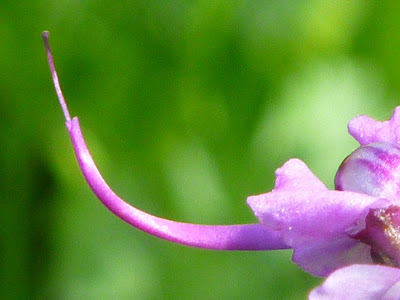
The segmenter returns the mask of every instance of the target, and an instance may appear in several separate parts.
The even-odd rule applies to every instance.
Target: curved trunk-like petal
[[[86,180],[95,194],[100,200],[110,211],[123,220],[135,227],[148,233],[163,239],[188,246],[218,250],[263,250],[286,249],[289,247],[282,240],[281,233],[276,231],[267,229],[264,225],[258,224],[226,225],[203,225],[177,222],[157,217],[142,211],[130,205],[115,194],[103,179],[94,162],[88,150],[82,135],[78,120],[75,116],[71,121],[67,121],[66,125],[69,132],[80,168]]]
[[[142,211],[130,205],[115,194],[103,179],[94,162],[88,150],[82,135],[79,123],[77,116],[71,120],[70,114],[60,86],[49,42],[49,32],[46,31],[42,33],[54,86],[63,112],[66,120],[66,126],[72,141],[77,159],[82,172],[86,180],[94,192],[100,200],[110,211],[123,220],[137,228],[155,236],[165,239],[172,242],[194,247],[218,250],[264,250],[287,249],[288,247],[283,241],[280,232],[268,229],[264,226],[260,224],[224,225],[202,225],[177,222],[157,217]]]

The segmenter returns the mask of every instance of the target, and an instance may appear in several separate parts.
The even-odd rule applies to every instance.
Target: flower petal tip
[[[359,145],[364,145],[375,142],[385,142],[395,144],[400,144],[400,106],[396,107],[390,120],[386,121],[377,121],[367,116],[363,115],[356,117],[349,122],[348,126],[348,130],[351,135],[361,144]]]

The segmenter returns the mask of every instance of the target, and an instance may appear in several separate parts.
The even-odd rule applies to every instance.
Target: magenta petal
[[[100,200],[110,211],[123,220],[137,228],[155,236],[177,243],[189,246],[219,250],[263,250],[286,249],[289,247],[283,242],[280,232],[270,230],[260,224],[224,225],[206,225],[192,224],[177,222],[153,216],[134,207],[125,202],[114,193],[103,179],[94,162],[88,150],[82,135],[78,120],[76,117],[71,120],[69,111],[60,87],[49,43],[49,34],[46,30],[42,35],[46,50],[49,65],[53,81],[60,104],[66,120],[66,126],[72,141],[77,159],[82,172],[86,180],[94,192]]]
[[[382,298],[384,300],[389,300],[396,299],[396,300],[400,298],[400,281],[397,281],[396,283],[387,290],[385,294]]]
[[[110,211],[123,220],[137,228],[158,237],[177,243],[194,247],[218,250],[263,250],[288,249],[287,245],[284,243],[280,232],[271,230],[260,224],[224,225],[206,225],[183,223],[157,217],[144,212],[130,205],[117,196],[106,183],[99,172],[86,146],[80,128],[78,118],[73,118],[72,121],[67,121],[66,125],[71,137],[80,168],[84,175],[86,180],[96,195]]]
[[[328,190],[322,183],[308,168],[303,162],[297,159],[291,159],[276,171],[276,187],[272,192],[248,198],[248,203],[261,223],[271,230],[276,230],[282,232],[285,243],[294,249],[293,260],[305,270],[316,276],[325,276],[337,268],[354,263],[372,263],[371,259],[368,253],[369,247],[361,244],[348,236],[347,231],[356,226],[359,219],[366,215],[368,207],[374,207],[387,202],[374,197],[352,192],[334,191]]]
[[[309,295],[309,299],[313,300],[326,299],[392,299],[400,299],[400,269],[377,265],[353,265],[338,270],[331,274],[325,281],[323,285],[313,290]]]
[[[300,266],[303,270],[307,271],[315,276],[319,276],[324,277],[340,267],[356,263],[372,263],[370,247],[358,241],[343,235],[330,239],[324,239],[311,241],[300,245],[296,245],[294,251],[292,260]]]
[[[377,121],[367,116],[359,116],[350,121],[348,125],[348,130],[351,135],[362,145],[368,144],[374,142],[386,142],[394,144],[400,143],[400,107],[397,107],[394,112],[390,120],[381,122],[382,121]]]

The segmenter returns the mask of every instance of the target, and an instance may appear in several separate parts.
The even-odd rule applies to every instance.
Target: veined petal
[[[354,263],[372,263],[370,255],[367,255],[369,247],[365,245],[359,246],[360,243],[348,236],[347,231],[356,226],[358,221],[363,220],[369,208],[385,206],[388,202],[371,196],[352,192],[336,191],[328,190],[322,183],[308,168],[303,162],[297,159],[291,159],[275,172],[277,176],[275,189],[269,193],[248,197],[248,203],[261,223],[271,230],[280,231],[286,244],[294,249],[293,260],[310,273],[317,276],[325,276],[337,268]]]
[[[387,121],[377,121],[367,116],[359,116],[350,121],[348,125],[348,130],[351,135],[362,145],[368,144],[374,142],[386,142],[396,144],[400,144],[400,107],[397,107],[394,111],[392,117]]]
[[[316,288],[310,293],[309,298],[311,300],[334,299],[349,299],[349,295],[353,300],[362,299],[383,299],[390,300],[399,299],[400,291],[400,269],[385,266],[375,265],[353,265],[338,270],[331,274],[320,287]]]

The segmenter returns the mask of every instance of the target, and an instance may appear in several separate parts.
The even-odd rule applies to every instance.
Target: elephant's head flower
[[[114,214],[131,225],[152,235],[172,242],[194,247],[218,250],[263,250],[294,249],[293,260],[303,269],[316,276],[330,276],[323,286],[313,291],[309,296],[318,298],[328,295],[341,295],[338,286],[345,275],[359,279],[352,281],[354,285],[360,284],[364,281],[374,281],[376,276],[382,279],[376,288],[363,286],[364,295],[400,295],[398,286],[400,285],[400,212],[400,107],[396,108],[390,121],[380,122],[365,116],[356,117],[349,124],[349,133],[360,143],[360,147],[347,157],[339,168],[335,180],[336,190],[329,190],[308,168],[303,162],[297,159],[291,159],[276,171],[276,187],[269,193],[248,197],[248,203],[260,223],[233,225],[204,225],[176,222],[151,215],[132,206],[117,196],[106,183],[97,168],[86,146],[77,117],[71,118],[60,87],[48,41],[49,33],[45,31],[42,35],[44,40],[50,68],[57,94],[66,120],[66,124],[80,168],[90,187],[103,204]],[[390,276],[392,280],[386,280],[381,276]]]

